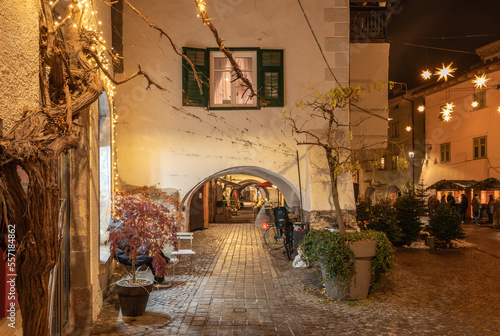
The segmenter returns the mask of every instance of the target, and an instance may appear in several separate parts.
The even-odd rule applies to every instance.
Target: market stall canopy
[[[500,179],[491,177],[493,178],[488,178],[482,181],[478,182],[474,186],[473,185],[474,189],[487,190],[500,190]]]
[[[475,186],[478,182],[474,180],[440,180],[427,188],[427,190],[431,189],[442,190],[460,190],[472,188],[477,186]]]

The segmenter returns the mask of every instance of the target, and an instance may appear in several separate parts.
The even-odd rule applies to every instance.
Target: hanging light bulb
[[[486,83],[490,80],[490,78],[486,78],[486,74],[483,73],[479,78],[477,75],[473,75],[475,76],[475,79],[471,81],[475,84],[475,88],[481,89],[483,86],[486,87]]]
[[[442,78],[444,78],[445,82],[448,80],[448,76],[453,77],[452,72],[453,72],[457,69],[455,68],[451,69],[453,62],[451,63],[445,67],[443,62],[442,65],[443,66],[440,70],[440,68],[437,68],[438,71],[435,72],[435,75],[439,75],[438,81]]]
[[[424,112],[425,110],[425,109],[424,105],[420,105],[420,107],[419,105],[417,109],[418,111],[419,112]]]
[[[432,74],[428,68],[427,70],[423,70],[421,74],[421,77],[426,80],[430,79],[432,75]]]

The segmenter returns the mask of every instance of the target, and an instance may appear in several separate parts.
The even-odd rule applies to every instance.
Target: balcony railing
[[[350,42],[362,43],[379,42],[386,40],[386,12],[373,10],[374,11],[351,11],[350,16],[351,16],[350,29]]]

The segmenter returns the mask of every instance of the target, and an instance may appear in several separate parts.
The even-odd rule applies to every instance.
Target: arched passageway
[[[390,200],[394,200],[398,198],[402,193],[399,187],[394,185],[391,186],[387,188],[386,197],[392,199]]]
[[[194,186],[181,200],[186,221],[186,230],[191,231],[207,227],[209,222],[223,222],[234,216],[238,215],[237,211],[242,208],[247,216],[251,213],[251,204],[263,199],[276,205],[287,205],[290,209],[298,211],[300,207],[300,199],[298,190],[292,183],[278,174],[260,167],[250,166],[241,166],[227,169],[208,176]],[[255,188],[263,182],[269,182],[269,186]],[[233,177],[238,175],[239,179],[228,180],[224,177]],[[250,191],[242,194],[245,189],[250,189]]]

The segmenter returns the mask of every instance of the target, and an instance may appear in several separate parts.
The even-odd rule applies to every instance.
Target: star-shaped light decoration
[[[412,129],[412,127],[410,126],[408,126],[404,129],[408,132],[410,132]]]
[[[475,88],[481,89],[483,86],[486,87],[486,83],[490,80],[490,78],[486,78],[486,74],[483,73],[481,76],[474,75],[475,77],[475,79],[471,82],[475,84]]]
[[[432,75],[432,74],[428,68],[427,70],[423,70],[421,74],[421,77],[426,80],[430,79]]]
[[[446,103],[446,109],[450,111],[451,112],[453,111],[454,105],[453,103]]]
[[[424,105],[420,105],[420,107],[419,105],[417,109],[418,111],[419,112],[424,112],[425,110],[425,109]]]
[[[473,108],[479,107],[477,106],[479,105],[477,101],[473,101],[471,105],[472,105]]]
[[[449,105],[454,105],[452,104],[447,104],[447,106],[442,108],[442,116],[443,120],[448,121],[451,119],[451,114],[452,110],[449,107]]]
[[[500,107],[498,107],[497,111],[500,112]]]
[[[439,75],[438,81],[442,78],[444,78],[445,82],[447,81],[448,77],[448,76],[453,77],[454,77],[451,73],[455,71],[457,69],[455,68],[451,69],[453,62],[447,66],[445,67],[443,62],[442,64],[443,68],[437,68],[438,71],[435,72],[435,75]]]

